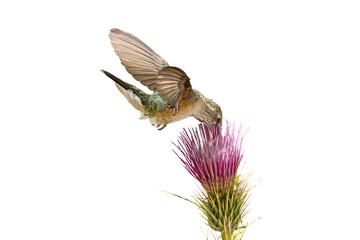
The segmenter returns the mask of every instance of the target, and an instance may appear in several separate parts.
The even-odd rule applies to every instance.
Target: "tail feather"
[[[104,70],[101,70],[101,72],[102,72],[108,77],[118,84],[122,87],[127,90],[131,89],[132,85],[129,84],[123,81],[117,77],[110,73]]]
[[[139,111],[143,113],[145,112],[144,107],[141,100],[141,97],[146,98],[147,94],[144,93],[140,90],[135,88],[134,86],[123,81],[117,77],[108,72],[104,70],[101,70],[103,73],[115,82],[118,89],[125,97],[132,106]]]

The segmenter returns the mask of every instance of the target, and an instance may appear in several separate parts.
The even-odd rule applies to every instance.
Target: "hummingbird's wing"
[[[149,47],[139,39],[129,33],[116,29],[111,29],[109,36],[111,40],[111,43],[114,48],[115,52],[119,57],[122,64],[133,77],[151,90],[157,93],[163,98],[174,108],[174,115],[178,110],[181,100],[188,96],[191,89],[190,79],[182,69],[174,67],[170,67],[168,63],[159,55],[157,54]]]

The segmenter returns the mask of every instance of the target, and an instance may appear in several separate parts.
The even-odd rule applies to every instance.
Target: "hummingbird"
[[[220,124],[222,121],[222,112],[220,106],[210,99],[206,98],[198,91],[192,88],[190,79],[184,71],[178,67],[170,66],[164,59],[138,38],[127,32],[114,28],[110,30],[109,36],[116,55],[120,58],[121,63],[134,79],[150,89],[154,93],[148,94],[136,87],[122,80],[105,70],[101,70],[104,74],[114,81],[118,89],[125,97],[132,106],[141,113],[140,119],[149,119],[150,123],[159,130],[163,129],[170,123],[176,122],[191,116],[208,126]]]

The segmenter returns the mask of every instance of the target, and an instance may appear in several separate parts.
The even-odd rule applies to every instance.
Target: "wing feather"
[[[113,47],[115,52],[119,57],[122,64],[133,77],[151,90],[156,92],[170,104],[175,109],[174,114],[178,111],[179,106],[182,100],[187,97],[191,89],[190,79],[189,78],[184,71],[179,68],[174,67],[170,67],[168,63],[159,55],[138,38],[126,32],[116,29],[111,29],[109,35]]]

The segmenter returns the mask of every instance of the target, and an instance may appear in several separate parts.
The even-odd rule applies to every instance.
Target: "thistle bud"
[[[194,128],[184,129],[179,136],[178,144],[175,145],[183,156],[181,157],[175,152],[181,160],[186,170],[201,184],[202,188],[197,194],[196,201],[206,219],[208,224],[212,229],[221,233],[222,239],[235,239],[234,235],[239,229],[244,228],[243,221],[247,211],[249,186],[246,178],[236,174],[243,156],[242,149],[241,149],[244,136],[241,126],[237,132],[234,127],[227,123],[224,132],[221,125],[209,127],[203,124],[199,124],[198,128]]]

